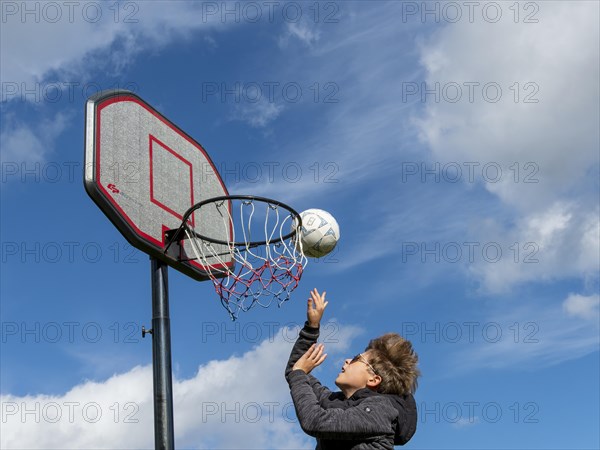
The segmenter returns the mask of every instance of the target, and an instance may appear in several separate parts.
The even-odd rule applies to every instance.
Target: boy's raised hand
[[[322,363],[327,356],[327,354],[323,354],[324,346],[323,344],[313,344],[308,350],[293,366],[292,370],[301,370],[308,374],[316,367]]]
[[[325,309],[328,303],[325,299],[326,294],[325,290],[321,295],[316,288],[311,291],[311,296],[308,300],[307,309],[307,318],[309,325],[314,328],[318,328]]]

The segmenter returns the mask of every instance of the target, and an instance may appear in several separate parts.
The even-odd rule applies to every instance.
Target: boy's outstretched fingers
[[[310,360],[315,361],[313,360],[317,359],[322,352],[324,348],[324,344],[313,344],[309,349],[307,353]]]
[[[305,353],[296,363],[293,367],[293,369],[298,369],[302,370],[307,373],[309,373],[316,367],[322,363],[326,358],[328,354],[323,354],[324,346],[323,344],[313,344]]]
[[[319,325],[325,309],[328,303],[325,299],[326,292],[324,290],[323,294],[319,294],[318,290],[316,288],[311,291],[311,296],[308,300],[307,305],[307,318],[310,326],[317,328]]]
[[[320,344],[316,347],[318,347],[315,352],[314,350],[313,353],[312,361],[314,364],[313,368],[318,366],[319,365],[324,361],[327,356],[327,354],[323,354],[324,348],[324,344]]]

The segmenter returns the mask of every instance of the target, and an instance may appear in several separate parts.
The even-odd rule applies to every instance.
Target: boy
[[[325,299],[326,293],[321,294],[314,288],[308,301],[307,320],[292,350],[285,373],[301,428],[308,434],[317,439],[317,450],[343,449],[365,450],[370,449],[393,449],[393,445],[404,445],[415,434],[417,417],[415,400],[412,395],[416,389],[419,372],[417,365],[418,357],[413,351],[411,343],[396,334],[390,333],[370,341],[365,351],[351,359],[346,360],[335,382],[341,391],[333,393],[309,373],[324,361],[327,355],[323,353],[323,344],[316,344],[319,334],[319,326],[324,310],[328,303]]]

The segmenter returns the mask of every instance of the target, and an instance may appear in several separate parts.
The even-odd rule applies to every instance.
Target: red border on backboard
[[[154,198],[154,188],[153,165],[153,142],[155,142],[161,147],[186,164],[189,168],[190,199],[190,203],[188,208],[194,205],[194,190],[192,166],[191,162],[181,156],[160,140],[151,134],[149,134],[149,161],[150,165],[149,169],[150,179],[150,201],[162,209],[168,212],[180,220],[183,220],[183,215],[184,211],[180,214],[158,200]],[[192,225],[194,225],[194,214],[192,214],[191,221]]]
[[[94,135],[95,133],[95,153],[96,177],[95,184],[121,216],[140,237],[163,250],[165,245],[164,231],[169,228],[163,224],[163,231],[162,240],[158,240],[139,229],[136,225],[114,199],[114,194],[106,189],[101,182],[101,165],[100,161],[101,149],[100,139],[101,119],[101,113],[103,109],[115,103],[126,102],[132,102],[142,107],[201,152],[205,158],[210,164],[220,183],[224,194],[228,192],[212,161],[200,144],[195,141],[167,119],[140,99],[131,95],[120,95],[99,101],[95,106],[95,111],[96,117]],[[150,139],[154,138],[161,145],[175,156],[190,165],[190,182],[192,182],[192,168],[191,163],[183,158],[153,136],[149,135]],[[205,272],[209,271],[211,266],[207,267],[191,259],[187,264],[191,265]],[[157,205],[162,207],[182,220],[182,215],[170,210],[164,205]],[[235,263],[231,261],[225,266],[232,267]],[[191,193],[193,205],[193,183]],[[231,240],[232,231],[230,227],[229,234]],[[221,268],[222,265],[211,267]],[[151,192],[151,200],[153,200]]]

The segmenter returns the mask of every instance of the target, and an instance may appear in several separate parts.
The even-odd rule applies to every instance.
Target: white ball
[[[329,254],[335,247],[340,237],[339,225],[333,216],[327,212],[319,209],[309,209],[300,213],[302,221],[302,228],[298,231],[299,239],[296,247],[303,252],[305,256],[319,258]],[[294,229],[298,223],[294,221]]]

